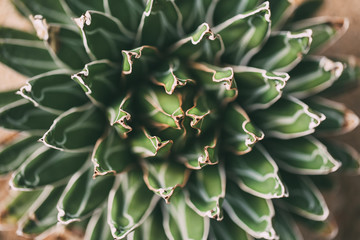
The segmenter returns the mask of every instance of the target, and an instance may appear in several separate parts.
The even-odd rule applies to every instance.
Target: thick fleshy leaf
[[[226,179],[225,170],[223,164],[218,164],[213,166],[207,166],[198,171],[194,171],[192,176],[186,186],[185,197],[187,204],[197,213],[201,216],[215,219],[220,222],[223,218],[222,204],[225,197]]]
[[[104,203],[108,197],[109,192],[113,185],[114,181],[114,176],[104,176],[94,179],[92,178],[93,172],[92,168],[87,167],[89,166],[84,165],[84,167],[75,174],[73,176],[68,183],[61,197],[57,206],[58,212],[58,221],[64,224],[68,224],[75,221],[79,221],[84,218],[88,216],[96,209]]]
[[[99,109],[90,105],[86,105],[78,108],[72,108],[59,116],[50,128],[44,135],[41,140],[46,145],[52,148],[69,151],[87,151],[92,150],[93,146],[98,138],[103,134],[106,124],[106,120],[103,114]]]
[[[335,238],[339,231],[339,229],[338,225],[334,216],[330,215],[329,218],[323,221],[316,221],[300,217],[297,217],[297,220],[308,228],[310,229],[314,236],[316,236],[320,239],[335,239]]]
[[[222,59],[228,63],[236,65],[246,65],[251,57],[258,51],[270,34],[270,15],[269,2],[265,2],[256,9],[243,14],[239,14],[227,20],[214,28],[213,29],[214,33],[219,34],[224,42],[225,50]]]
[[[184,35],[184,31],[181,24],[182,19],[180,11],[176,5],[174,0],[169,1],[167,0],[148,0],[145,10],[143,13],[140,25],[139,26],[136,38],[136,45],[149,45],[159,47],[167,46],[168,44],[173,42],[177,39]]]
[[[132,138],[131,143],[132,151],[140,156],[140,157],[144,158],[153,157],[163,157],[168,155],[172,146],[173,142],[172,140],[166,140],[162,141],[158,136],[151,136],[144,128],[143,130],[139,132]]]
[[[303,19],[307,19],[313,16],[319,8],[323,5],[324,1],[325,0],[307,0],[305,1],[301,1],[299,5],[295,10],[292,17],[291,16],[291,21],[298,21]]]
[[[180,0],[176,0],[174,1],[181,15],[182,25],[183,27],[185,32],[188,33],[193,32],[196,28],[196,27],[205,22],[211,24],[214,7],[217,1],[209,0],[187,1]]]
[[[1,27],[0,30],[0,61],[11,68],[20,73],[27,76],[32,76],[53,70],[57,69],[58,67],[53,60],[47,49],[42,41],[38,40],[36,36],[29,33],[18,30]]]
[[[68,153],[52,149],[42,146],[36,150],[33,154],[32,153],[23,165],[13,174],[10,183],[13,188],[20,189],[35,189],[46,185],[64,182],[80,168],[88,158],[88,153]]]
[[[87,225],[85,234],[84,239],[89,240],[100,240],[98,239],[105,240],[112,240],[114,239],[111,234],[110,228],[107,223],[107,215],[106,208],[100,208],[93,214],[89,221],[88,225]]]
[[[80,86],[73,81],[69,73],[65,71],[61,70],[54,71],[42,74],[29,79],[26,85],[22,87],[18,93],[25,98],[33,102],[35,106],[38,106],[50,112],[60,113],[69,109],[75,106],[80,106],[85,104],[89,101],[86,96],[83,92]]]
[[[172,198],[171,204],[166,205],[162,204],[163,219],[163,226],[168,239],[191,239],[206,240],[209,232],[209,218],[200,216],[186,203],[185,197],[182,191],[177,191]]]
[[[42,15],[30,16],[34,28],[39,38],[44,41],[44,43],[57,65],[64,68],[75,69],[81,69],[86,63],[90,61],[85,49],[80,35],[76,28],[73,28],[73,26],[69,26],[56,24],[48,24],[46,19],[44,19]]]
[[[238,96],[238,92],[234,78],[234,73],[232,67],[218,67],[213,65],[202,63],[192,63],[191,70],[194,75],[194,81],[205,88],[206,95],[210,96],[213,100],[213,104],[219,105],[223,103],[227,103],[232,101]]]
[[[250,236],[247,232],[234,223],[226,212],[224,212],[224,216],[223,220],[219,221],[211,221],[211,226],[210,231],[209,240],[224,240],[222,239],[231,240],[254,240],[254,238]]]
[[[26,215],[19,221],[19,225],[17,233],[23,235],[23,234],[28,235],[34,235],[39,234],[44,232],[50,228],[56,225],[57,221],[57,211],[56,206],[61,195],[65,187],[63,186],[57,187],[47,186],[42,193],[37,199]]]
[[[282,98],[274,104],[269,108],[265,110],[261,110],[254,112],[251,116],[261,128],[267,136],[272,136],[278,138],[285,139],[296,138],[302,136],[308,135],[314,132],[316,127],[325,119],[324,115],[313,111],[309,106],[297,99],[292,97],[285,97],[287,98]]]
[[[106,13],[115,17],[120,20],[124,26],[128,29],[133,32],[136,32],[140,23],[142,14],[144,9],[145,9],[145,1],[141,0],[127,0],[123,1],[113,0],[104,0],[104,7],[105,13]]]
[[[256,8],[256,7],[259,3],[259,0],[240,0],[242,1],[236,0],[217,0],[211,2],[216,2],[216,6],[213,15],[213,22],[215,26],[224,22],[230,18],[235,16],[239,14],[247,12]]]
[[[351,131],[359,125],[359,119],[357,115],[343,104],[326,99],[324,98],[317,97],[310,99],[306,100],[306,103],[314,110],[322,113],[327,117],[324,121],[317,129],[317,133],[322,134],[343,134]]]
[[[68,12],[67,6],[62,4],[64,3],[60,0],[55,0],[50,2],[45,0],[36,0],[32,1],[22,0],[11,0],[17,8],[25,17],[29,17],[31,15],[41,15],[45,18],[50,22],[72,25],[73,23],[70,17],[71,12]]]
[[[279,209],[276,209],[276,213],[273,219],[273,225],[276,232],[280,239],[289,240],[303,240],[303,238],[298,228],[290,214],[286,213],[286,212]]]
[[[164,199],[168,203],[169,203],[174,192],[177,187],[183,188],[187,182],[191,171],[182,164],[175,162],[170,161],[166,162],[148,161],[145,160],[141,162],[144,174],[144,180],[149,189]]]
[[[144,240],[142,239],[151,240],[168,240],[164,231],[164,229],[162,225],[163,219],[162,214],[159,207],[158,206],[148,218],[142,223],[140,227],[136,229],[128,235],[128,240]]]
[[[292,30],[299,31],[305,29],[311,29],[313,33],[312,38],[313,40],[311,44],[310,52],[313,52],[324,47],[329,45],[333,43],[346,32],[349,26],[349,21],[347,18],[335,17],[316,17],[318,18],[313,18],[300,21],[292,24]]]
[[[109,195],[108,208],[108,223],[110,226],[113,237],[119,239],[123,239],[132,231],[141,225],[153,211],[159,199],[159,197],[149,190],[143,180],[142,173],[139,171],[134,170],[117,176],[116,181]]]
[[[227,136],[225,139],[225,147],[237,155],[241,155],[247,153],[252,150],[253,145],[264,138],[264,133],[253,125],[245,111],[237,104],[229,105],[225,114],[224,131]]]
[[[147,121],[151,122],[153,126],[154,126],[160,129],[165,129],[171,127],[171,128],[180,129],[180,121],[184,116],[184,112],[182,109],[182,100],[180,94],[176,94],[168,95],[165,91],[161,91],[157,89],[152,89],[148,88],[143,91],[141,102],[139,102],[143,108],[141,114],[147,117]]]
[[[194,81],[190,78],[188,73],[186,69],[181,63],[179,60],[175,60],[165,64],[159,69],[155,72],[152,78],[153,82],[158,85],[163,86],[167,94],[173,94],[176,88],[179,88],[185,86],[188,82],[193,83]]]
[[[220,58],[224,51],[224,44],[220,35],[214,34],[207,23],[202,23],[192,35],[177,42],[171,48],[172,54],[185,59],[190,60],[205,61],[211,63],[215,63],[219,62]]]
[[[37,149],[43,144],[38,143],[40,136],[33,135],[35,136],[30,136],[20,137],[20,139],[17,139],[4,147],[0,153],[0,174],[6,174],[16,169]]]
[[[287,193],[284,185],[278,175],[278,168],[275,162],[266,150],[259,144],[256,144],[252,151],[244,155],[239,156],[237,155],[229,155],[227,162],[228,175],[238,184],[241,189],[253,195],[266,199],[286,197]]]
[[[310,220],[321,221],[325,220],[329,214],[329,210],[320,192],[309,178],[305,176],[293,175],[282,173],[282,177],[287,186],[289,193],[289,198],[277,199],[275,203],[284,208]]]
[[[210,131],[196,138],[196,141],[193,139],[189,142],[182,153],[178,157],[180,162],[184,163],[187,168],[194,169],[200,169],[208,165],[213,165],[218,164],[219,160],[219,148],[218,139],[219,137],[217,131]]]
[[[75,19],[75,21],[82,33],[83,41],[86,50],[89,55],[93,60],[98,59],[108,59],[111,61],[122,61],[122,56],[121,51],[125,49],[130,49],[132,46],[131,42],[131,38],[135,35],[128,31],[118,19],[104,13],[90,10],[91,11],[86,11],[86,13],[79,18]]]
[[[306,58],[295,67],[289,74],[291,77],[286,86],[284,90],[286,93],[291,95],[297,98],[305,98],[318,93],[329,87],[341,76],[343,69],[343,65],[339,62],[335,62],[325,57],[313,57],[311,58]]]
[[[17,90],[10,90],[8,91],[0,92],[0,109],[6,106],[7,105],[22,99],[22,97],[21,96],[17,94]]]
[[[341,163],[335,160],[329,152],[327,148],[318,140],[311,136],[307,136],[305,137],[285,140],[275,139],[264,140],[264,145],[274,158],[279,166],[287,171],[298,174],[305,175],[317,175],[328,174],[337,170],[341,165]]]
[[[132,131],[132,127],[127,122],[131,120],[131,114],[129,113],[130,107],[129,107],[131,99],[131,94],[127,94],[124,98],[120,98],[107,108],[107,114],[111,127],[112,125],[121,138],[127,138],[128,134],[128,133]]]
[[[312,30],[305,30],[301,32],[278,32],[273,34],[268,40],[261,50],[253,57],[249,63],[250,66],[261,68],[270,71],[282,71],[287,72],[297,65],[301,60],[304,54],[305,54],[309,51],[312,40]]]
[[[49,112],[47,112],[34,106],[34,104],[25,99],[24,98],[0,108],[0,126],[7,129],[11,129],[23,131],[30,131],[39,133],[45,131],[50,127],[57,115]]]
[[[123,140],[117,133],[114,129],[110,129],[103,137],[99,139],[95,146],[93,151],[92,160],[94,164],[94,176],[103,175],[110,174],[108,173],[115,174],[120,173],[125,171],[129,168],[130,164],[134,163],[134,157],[129,150],[128,142]]]
[[[120,68],[107,60],[99,60],[86,64],[84,70],[72,76],[72,79],[79,83],[82,88],[90,99],[93,102],[97,105],[106,106],[110,103],[116,98],[119,93],[120,80],[119,78],[120,72]]]
[[[223,206],[226,212],[233,222],[249,234],[256,238],[273,239],[277,236],[272,226],[272,218],[274,215],[274,209],[272,204],[270,200],[259,198],[242,191],[234,182],[228,180],[227,184],[226,197]]]
[[[236,81],[239,93],[238,98],[238,102],[246,109],[251,111],[259,109],[266,109],[278,100],[282,95],[283,90],[287,81],[288,81],[289,77],[288,73],[271,72],[261,69],[239,66],[233,66],[235,81]]]
[[[32,205],[41,194],[43,190],[36,190],[34,191],[20,191],[13,197],[11,199],[8,203],[5,204],[5,208],[0,210],[2,210],[2,211],[0,215],[0,222],[2,226],[6,225],[13,226],[20,220],[22,216],[24,216]]]
[[[270,5],[271,13],[271,22],[272,28],[276,28],[277,29],[283,25],[293,12],[296,8],[298,4],[298,2],[302,2],[301,1],[283,0],[279,0],[275,1],[269,1]]]
[[[352,147],[351,146],[346,144],[328,140],[322,140],[322,142],[327,148],[329,152],[336,160],[341,162],[341,170],[351,173],[359,173],[360,167],[360,155],[357,150]]]
[[[104,12],[104,1],[92,0],[80,0],[73,2],[75,1],[67,0],[61,0],[61,2],[65,3],[70,10],[77,16],[78,16],[84,13],[85,11],[90,10],[94,10]]]

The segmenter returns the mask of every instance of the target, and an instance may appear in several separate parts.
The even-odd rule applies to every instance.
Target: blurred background
[[[339,233],[335,239],[340,240],[353,240],[360,239],[360,176],[351,176],[335,173],[331,177],[335,180],[336,184],[331,191],[323,192],[331,212],[333,213],[339,226]],[[321,55],[334,56],[353,55],[360,59],[360,0],[325,0],[324,4],[318,12],[318,16],[338,16],[350,18],[350,27],[346,34],[338,41],[323,52]],[[11,5],[9,0],[0,0],[0,26],[9,26],[20,29],[29,29],[30,25],[28,21],[20,16]],[[25,78],[0,63],[0,91],[12,88],[18,88],[24,84]],[[347,92],[341,96],[336,96],[333,100],[345,103],[351,109],[360,117],[360,87]],[[349,134],[337,137],[340,141],[345,141],[360,152],[360,126],[356,130]],[[6,197],[8,189],[6,183],[6,179],[0,179],[0,202]],[[9,240],[23,239],[11,233],[0,231],[0,239]],[[0,129],[0,142],[12,134]],[[305,240],[317,240],[322,238],[316,238],[305,236]],[[67,238],[68,239],[75,239],[75,237]]]

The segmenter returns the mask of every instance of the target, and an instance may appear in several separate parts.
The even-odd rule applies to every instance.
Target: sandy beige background
[[[327,201],[339,224],[339,233],[336,239],[341,240],[353,240],[360,239],[360,176],[338,176],[338,174],[334,174],[334,178],[336,178],[339,184],[331,193],[325,193]],[[320,10],[319,15],[338,16],[349,17],[351,25],[348,32],[334,45],[325,51],[325,54],[334,56],[350,54],[360,58],[360,0],[325,0],[325,4]],[[21,18],[11,5],[9,0],[0,0],[0,26],[9,26],[22,29],[29,29],[29,24],[26,20]],[[0,63],[0,91],[15,87],[19,87],[24,83],[25,79],[20,75]],[[337,98],[336,100],[343,102],[360,116],[360,87]],[[360,151],[360,127],[353,132],[345,136],[339,137]],[[3,235],[0,231],[0,239],[8,240],[23,239],[12,235]],[[10,133],[0,130],[0,143]],[[2,188],[0,191],[0,200],[5,197],[3,194],[6,189]],[[306,240],[313,240],[312,238],[306,237]]]

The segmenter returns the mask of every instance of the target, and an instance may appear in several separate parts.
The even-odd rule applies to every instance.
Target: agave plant
[[[331,234],[333,225],[329,216],[329,211],[319,190],[327,175],[342,166],[343,170],[358,170],[358,154],[350,147],[323,139],[327,135],[351,131],[358,123],[357,116],[341,104],[325,99],[355,84],[360,71],[353,63],[312,54],[337,39],[347,28],[348,20],[340,18],[309,18],[320,4],[319,0],[298,1],[282,0],[270,1],[245,0],[12,0],[16,7],[34,25],[34,32],[25,32],[4,27],[0,29],[0,61],[29,78],[21,89],[0,93],[0,126],[20,132],[5,144],[0,155],[0,174],[12,173],[9,185],[18,193],[9,202],[1,217],[3,224],[18,223],[18,234],[43,237],[62,226],[70,226],[76,221],[85,229],[85,239],[303,239],[294,221],[304,223],[321,233]]]

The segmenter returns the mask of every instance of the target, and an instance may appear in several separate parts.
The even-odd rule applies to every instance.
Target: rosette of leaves
[[[0,61],[29,78],[21,89],[0,93],[0,126],[19,131],[16,137],[6,142],[0,155],[0,172],[5,175],[12,172],[10,186],[19,193],[7,206],[3,215],[3,224],[17,222],[19,235],[44,236],[62,226],[81,221],[87,239],[302,239],[295,221],[303,222],[322,235],[334,232],[328,209],[319,191],[325,180],[324,176],[338,169],[358,171],[358,154],[350,147],[323,140],[323,136],[351,131],[358,123],[358,117],[345,107],[326,98],[355,85],[360,70],[350,61],[342,61],[312,54],[337,39],[347,28],[348,20],[340,18],[309,18],[321,1],[316,0],[300,1],[281,0],[266,2],[255,0],[55,0],[12,0],[18,10],[32,22],[35,32],[25,32],[4,27],[0,29]]]

